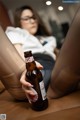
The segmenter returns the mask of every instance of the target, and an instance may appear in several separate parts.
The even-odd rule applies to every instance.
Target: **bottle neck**
[[[36,64],[34,60],[33,56],[29,56],[26,58],[25,59],[27,71],[34,71],[32,70],[36,69]]]

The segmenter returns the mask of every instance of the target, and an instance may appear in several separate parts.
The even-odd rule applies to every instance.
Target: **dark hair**
[[[22,11],[27,9],[31,10],[34,15],[38,21],[38,30],[36,34],[36,35],[40,35],[47,36],[51,35],[49,31],[48,31],[40,17],[36,12],[36,11],[33,10],[33,8],[27,5],[25,6],[23,6],[17,9],[16,8],[15,15],[15,27],[21,27],[20,21],[21,13],[24,12]]]

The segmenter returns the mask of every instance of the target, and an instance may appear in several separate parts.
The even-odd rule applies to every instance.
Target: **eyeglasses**
[[[32,20],[36,20],[36,17],[34,15],[30,17],[29,16],[21,17],[21,20],[26,21],[28,24],[28,22],[32,22]]]

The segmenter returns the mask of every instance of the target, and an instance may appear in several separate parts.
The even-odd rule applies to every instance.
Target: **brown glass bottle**
[[[48,106],[48,99],[47,98],[45,89],[42,75],[41,71],[36,67],[36,63],[35,62],[31,51],[26,51],[28,52],[24,52],[25,59],[27,72],[26,73],[27,81],[31,83],[33,86],[31,89],[32,89],[35,94],[35,96],[31,97],[30,95],[29,98],[31,102],[31,105],[32,109],[39,111],[46,109]]]

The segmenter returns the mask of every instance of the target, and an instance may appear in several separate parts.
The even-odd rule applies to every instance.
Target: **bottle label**
[[[44,85],[44,82],[42,80],[39,84],[40,86],[42,98],[44,101],[47,97],[46,92]]]
[[[29,57],[25,58],[25,62],[28,63],[34,61],[34,59],[32,55],[31,57]]]

